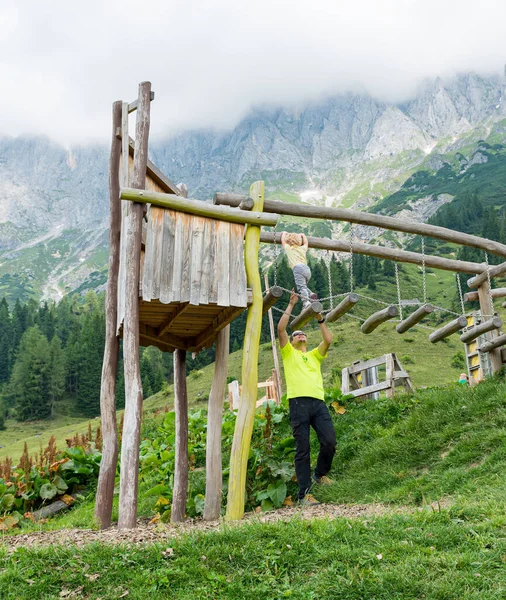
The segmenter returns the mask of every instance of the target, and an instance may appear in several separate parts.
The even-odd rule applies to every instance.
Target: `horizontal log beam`
[[[489,268],[487,273],[486,265],[484,263],[482,266],[482,272],[478,275],[468,280],[467,285],[472,288],[478,287],[486,281],[487,281],[489,276],[492,278],[500,276],[506,274],[506,262],[502,263]]]
[[[483,322],[473,327],[461,335],[460,338],[461,342],[466,343],[473,341],[481,335],[495,329],[499,329],[502,325],[502,321],[500,317],[493,317],[493,318]]]
[[[482,249],[496,255],[506,257],[506,245],[495,241],[433,225],[422,223],[409,222],[401,219],[343,208],[316,206],[283,202],[278,200],[264,200],[264,211],[284,215],[342,221],[419,235],[431,237],[449,242]],[[225,204],[229,206],[238,206],[242,199],[248,198],[246,196],[232,195],[219,193],[215,195],[215,202],[219,204]]]
[[[506,288],[495,288],[491,290],[492,299],[494,299],[506,296]],[[464,302],[468,302],[480,300],[479,299],[478,291],[468,292],[468,293],[464,294]]]
[[[262,314],[266,314],[271,307],[281,298],[283,294],[283,290],[278,286],[274,286],[269,288],[263,299],[263,305]]]
[[[123,200],[155,205],[160,207],[224,221],[242,224],[248,224],[270,226],[274,226],[279,219],[278,215],[262,213],[263,212],[251,212],[242,210],[212,205],[206,203],[198,200],[183,198],[174,194],[167,194],[130,188],[125,188],[120,190],[120,198]]]
[[[375,330],[379,325],[389,320],[398,315],[398,311],[397,306],[391,305],[386,308],[381,310],[374,313],[362,324],[361,329],[362,333],[368,334]]]
[[[388,389],[392,387],[391,383],[388,381],[384,381],[354,390],[349,390],[346,395],[352,395],[357,398],[366,395]]]
[[[487,353],[502,346],[506,344],[506,334],[503,334],[494,338],[493,340],[484,343],[483,345],[479,347],[479,351],[482,352]]]
[[[426,304],[420,307],[405,319],[399,323],[396,327],[396,331],[399,333],[404,333],[421,321],[424,318],[435,310],[434,306],[430,304]]]
[[[357,294],[351,293],[344,298],[339,304],[326,315],[325,321],[329,323],[335,321],[348,312],[353,308],[360,298]]]
[[[428,267],[455,272],[459,272],[471,274],[477,274],[482,272],[483,267],[481,264],[468,261],[463,261],[427,255],[423,256],[422,254],[378,245],[353,242],[353,253],[371,256],[379,258],[420,265],[424,264]],[[307,237],[309,248],[345,252],[350,252],[350,246],[348,241],[324,238],[312,237]],[[280,243],[280,235],[276,233],[276,242],[274,240],[274,232],[261,231],[260,242],[267,243]]]
[[[303,309],[299,315],[290,323],[290,327],[293,331],[304,326],[306,324],[312,319],[322,312],[323,308],[321,303],[317,301],[313,301],[310,305]]]
[[[461,316],[439,329],[430,334],[429,339],[430,343],[435,343],[442,340],[456,332],[462,329],[467,325],[467,320],[465,316]]]
[[[148,340],[155,342],[160,342],[169,346],[174,346],[172,347],[186,350],[188,340],[184,338],[178,336],[167,332],[162,336],[158,336],[157,329],[154,327],[146,324],[140,323],[139,326],[139,332],[141,336]]]

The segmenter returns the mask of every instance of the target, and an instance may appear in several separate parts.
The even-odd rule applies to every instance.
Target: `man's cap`
[[[303,334],[307,339],[307,335],[304,331],[300,330],[295,330],[297,331],[292,332],[290,338],[291,341],[293,341],[294,337],[299,334]]]

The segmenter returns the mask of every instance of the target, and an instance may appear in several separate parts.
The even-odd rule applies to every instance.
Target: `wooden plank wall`
[[[192,305],[214,304],[225,307],[247,307],[246,275],[244,261],[244,226],[232,223],[205,218],[151,206],[149,210],[146,237],[144,265],[142,276],[142,300],[147,301],[158,299],[163,303],[188,302]]]

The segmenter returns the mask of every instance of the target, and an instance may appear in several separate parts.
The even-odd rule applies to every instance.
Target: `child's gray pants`
[[[307,265],[303,264],[298,264],[293,267],[293,272],[295,284],[298,292],[303,298],[309,300],[312,292],[307,286],[308,281],[311,277],[311,270]]]

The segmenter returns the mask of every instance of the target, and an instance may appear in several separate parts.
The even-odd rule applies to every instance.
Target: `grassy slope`
[[[231,529],[224,525],[220,532],[188,534],[168,543],[137,547],[111,547],[95,544],[82,549],[57,547],[36,550],[23,547],[9,558],[0,550],[0,598],[57,598],[61,593],[79,590],[87,598],[117,598],[128,589],[128,597],[142,599],[153,593],[180,599],[229,598],[257,599],[304,598],[380,599],[411,598],[493,600],[506,596],[504,565],[506,554],[504,485],[506,427],[505,384],[496,379],[471,389],[455,385],[424,390],[411,398],[384,399],[377,402],[346,401],[346,414],[334,416],[339,442],[333,471],[334,485],[315,491],[319,498],[330,502],[376,500],[423,508],[419,511],[408,509],[378,517],[305,522],[295,518],[290,523],[244,525]],[[51,523],[51,527],[90,524],[91,503],[86,503],[64,517]],[[440,499],[442,507],[431,509],[427,503]],[[174,553],[163,553],[168,545]]]

